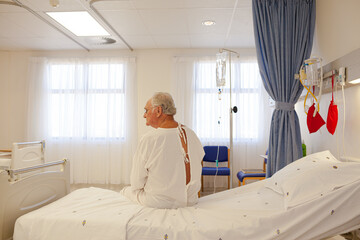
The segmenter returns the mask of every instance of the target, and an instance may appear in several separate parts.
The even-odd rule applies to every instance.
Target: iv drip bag
[[[226,52],[222,52],[224,53],[217,53],[216,56],[216,86],[218,87],[225,86],[226,68]]]

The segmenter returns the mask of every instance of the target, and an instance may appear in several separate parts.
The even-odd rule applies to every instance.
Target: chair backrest
[[[228,148],[225,146],[204,146],[205,155],[203,159],[203,161],[210,162],[216,162],[217,159],[218,161],[219,162],[227,162],[228,160]],[[218,156],[218,160],[217,158]]]

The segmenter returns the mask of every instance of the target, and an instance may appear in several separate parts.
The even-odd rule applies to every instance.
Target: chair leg
[[[228,189],[230,189],[230,176],[228,176]]]
[[[204,192],[204,189],[203,184],[204,186],[203,181],[203,174],[201,177],[201,191]]]
[[[241,181],[239,179],[238,183],[238,186],[241,186]]]

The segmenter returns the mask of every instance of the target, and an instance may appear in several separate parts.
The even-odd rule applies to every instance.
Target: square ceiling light
[[[75,11],[73,12],[47,12],[48,15],[60,24],[73,33],[77,36],[107,36],[111,35],[86,11]]]

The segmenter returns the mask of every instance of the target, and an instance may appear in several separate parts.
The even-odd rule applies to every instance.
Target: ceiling
[[[255,46],[254,41],[251,8],[251,0],[59,0],[58,8],[53,8],[48,0],[0,0],[0,50],[73,50],[82,49],[86,50],[105,49],[148,49],[171,48],[251,48]],[[86,10],[105,27],[111,35],[110,38],[117,42],[110,44],[104,44],[109,41],[101,37],[77,37],[47,16],[44,12],[53,11],[78,11]],[[216,24],[208,27],[201,24],[206,20],[214,20]],[[15,6],[16,5],[23,5],[23,7]]]

